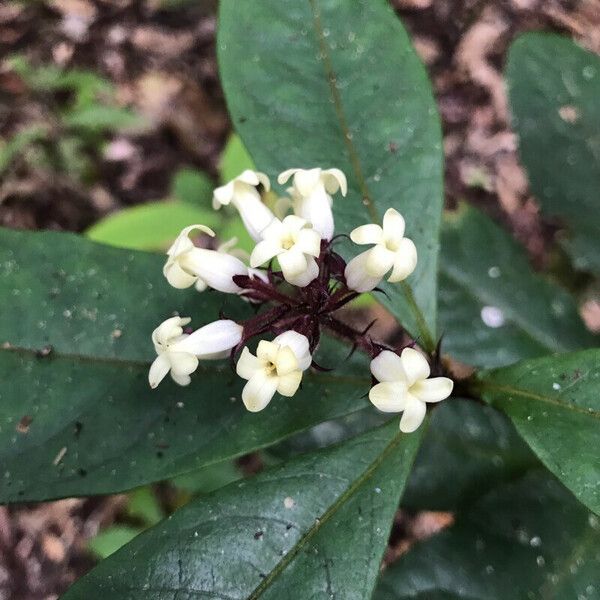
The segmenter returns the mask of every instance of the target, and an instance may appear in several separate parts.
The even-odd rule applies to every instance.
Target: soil
[[[231,129],[218,76],[215,55],[215,1],[194,2],[159,0],[40,0],[21,3],[0,3],[0,139],[6,140],[36,121],[47,123],[50,147],[64,135],[56,109],[65,99],[55,94],[33,94],[5,59],[11,54],[24,53],[34,65],[53,61],[55,65],[91,69],[112,81],[119,103],[132,107],[145,117],[144,129],[106,138],[103,144],[85,150],[90,167],[85,178],[32,166],[31,161],[18,160],[0,176],[0,225],[16,228],[82,231],[102,216],[121,207],[167,197],[172,172],[183,166],[197,167],[215,176],[220,153]],[[545,266],[555,229],[541,217],[517,155],[515,133],[511,130],[502,71],[508,45],[520,32],[534,30],[557,31],[573,37],[592,50],[600,53],[600,0],[392,0],[430,74],[442,116],[446,162],[446,203],[451,208],[464,199],[477,205],[504,224],[526,247],[535,265]],[[55,598],[95,563],[84,543],[101,528],[117,520],[123,505],[123,496],[71,500],[29,506],[0,507],[0,600],[38,600]],[[406,550],[414,540],[426,537],[453,521],[448,513],[405,514],[399,511],[386,558],[390,561]]]

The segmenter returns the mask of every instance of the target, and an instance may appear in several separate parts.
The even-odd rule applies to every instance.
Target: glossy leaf
[[[403,497],[403,506],[417,510],[432,510],[453,511],[482,496],[501,482],[510,480],[536,466],[540,463],[517,433],[513,425],[501,412],[468,400],[453,398],[443,402],[432,412],[430,425],[420,448]]]
[[[373,600],[406,600],[410,599],[437,600],[578,599],[599,600],[598,575],[600,568],[600,521],[572,497],[560,484],[543,472],[529,474],[518,482],[500,487],[458,518],[456,524],[427,541],[418,544],[384,572]]]
[[[520,362],[513,366],[480,373],[478,387],[484,399],[507,414],[512,420],[520,434],[546,466],[586,505],[596,513],[600,513],[600,460],[598,452],[600,445],[600,350],[596,349]]]
[[[197,597],[286,599],[328,597],[362,600],[369,597],[374,586],[394,513],[419,441],[419,433],[408,435],[399,433],[396,421],[386,426],[334,448],[306,455],[241,483],[236,483],[189,504],[167,520],[137,538],[78,582],[63,598],[71,600],[102,594],[112,597],[172,599]]]
[[[99,245],[69,234],[0,231],[0,289],[4,304],[0,316],[0,431],[0,502],[33,501],[65,496],[110,493],[181,474],[267,446],[320,422],[364,408],[369,379],[367,362],[357,355],[345,363],[346,348],[324,342],[320,364],[340,366],[333,373],[307,374],[301,391],[292,399],[277,398],[260,414],[247,413],[240,400],[242,381],[232,373],[226,361],[204,362],[191,385],[183,389],[166,379],[157,390],[150,390],[147,380],[148,366],[155,356],[150,339],[151,330],[174,310],[193,317],[192,325],[198,326],[217,318],[222,307],[234,319],[249,310],[241,301],[214,293],[199,294],[192,290],[177,291],[168,286],[162,276],[163,257]]]
[[[502,366],[523,359],[592,346],[598,339],[586,330],[573,299],[567,292],[544,276],[534,273],[524,251],[510,236],[483,214],[468,205],[461,205],[458,211],[446,215],[442,236],[440,291],[440,329],[443,335],[443,350],[459,360],[472,365],[490,367]]]
[[[536,33],[522,35],[510,48],[507,70],[510,102],[514,118],[514,126],[518,134],[520,155],[528,173],[532,190],[547,215],[561,219],[572,228],[574,240],[567,243],[567,247],[576,251],[575,266],[600,270],[600,161],[600,57],[585,50],[566,37]],[[579,252],[581,248],[592,249],[594,258],[590,260]]]
[[[167,248],[177,236],[183,228],[191,224],[198,223],[213,227],[220,221],[213,211],[201,209],[186,203],[177,201],[162,201],[143,204],[123,209],[100,220],[90,227],[86,232],[86,236],[94,241],[112,245],[117,247],[142,250],[155,250]]]
[[[383,285],[389,298],[382,300],[410,331],[431,348],[434,341],[436,314],[436,280],[439,228],[442,203],[442,152],[439,120],[428,79],[403,27],[386,2],[360,2],[353,0],[270,0],[241,3],[231,0],[221,2],[218,46],[221,77],[234,124],[259,169],[273,177],[289,167],[339,167],[348,175],[349,197],[334,200],[337,233],[346,233],[362,223],[380,221],[387,207],[396,207],[407,219],[407,236],[415,241],[420,256],[417,271],[402,284]],[[356,254],[356,247],[346,249],[346,255]]]

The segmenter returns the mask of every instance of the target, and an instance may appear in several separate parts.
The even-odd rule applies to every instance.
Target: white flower
[[[414,431],[421,425],[426,413],[426,402],[438,402],[446,398],[451,394],[453,387],[453,381],[445,377],[428,378],[430,374],[430,367],[426,360],[420,352],[411,348],[405,348],[399,357],[395,352],[385,350],[370,362],[371,372],[379,382],[370,390],[369,399],[378,409],[384,412],[404,412],[399,425],[402,432],[409,433]]]
[[[242,335],[243,327],[230,320],[220,320],[209,324],[189,334],[183,333],[183,327],[191,322],[190,318],[173,317],[168,319],[155,329],[152,335],[152,339],[157,356],[150,368],[149,375],[149,383],[152,388],[156,388],[169,371],[173,380],[180,385],[188,385],[190,381],[190,374],[195,371],[198,366],[199,359],[206,360],[226,357],[228,352],[240,342]]]
[[[255,268],[265,263],[277,256],[285,280],[293,285],[304,287],[317,277],[319,270],[315,258],[319,256],[321,239],[320,235],[314,230],[306,227],[307,223],[304,219],[290,214],[281,221],[275,218],[271,223],[262,233],[262,240],[255,247],[250,258],[250,267]]]
[[[407,278],[415,269],[417,262],[417,250],[412,240],[404,237],[405,225],[404,219],[400,213],[391,207],[385,213],[382,227],[376,224],[369,224],[358,227],[351,232],[351,240],[357,244],[375,244],[374,247],[360,254],[351,260],[346,267],[345,272],[346,281],[349,288],[359,292],[364,292],[372,290],[376,287],[387,272],[392,269],[388,282],[398,282]]]
[[[293,187],[287,189],[293,200],[294,211],[296,215],[301,217],[311,223],[314,229],[321,234],[323,239],[329,240],[333,237],[334,229],[334,221],[332,211],[332,199],[331,195],[340,190],[344,197],[347,192],[347,182],[344,173],[338,169],[323,170],[319,168],[309,169],[290,169],[285,171],[278,176],[278,183],[285,184],[293,175]]]
[[[202,225],[192,225],[184,229],[167,252],[168,258],[163,268],[163,273],[172,286],[179,289],[187,288],[194,285],[198,291],[203,291],[208,287],[227,293],[237,293],[242,290],[233,282],[233,275],[248,275],[248,268],[237,258],[224,252],[199,248],[195,246],[189,238],[189,233],[197,229],[211,236],[216,235],[211,229]]]
[[[237,374],[244,379],[248,380],[242,391],[242,399],[247,409],[252,412],[258,412],[267,406],[276,392],[284,396],[290,397],[295,394],[300,384],[303,373],[310,365],[312,359],[309,350],[309,342],[305,336],[294,331],[288,331],[274,338],[273,342],[260,341],[257,348],[256,356],[250,353],[247,347],[244,348],[236,367]]]
[[[264,173],[257,172],[250,170],[246,170],[237,177],[225,185],[215,189],[213,193],[213,208],[217,210],[224,205],[233,204],[238,211],[247,230],[255,241],[259,241],[261,232],[273,219],[274,215],[268,207],[262,202],[261,197],[256,187],[261,184],[267,192],[270,188],[270,181]]]

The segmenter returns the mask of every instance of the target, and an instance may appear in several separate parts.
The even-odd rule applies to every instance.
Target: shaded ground
[[[34,65],[50,61],[59,66],[86,68],[99,72],[115,85],[117,103],[130,106],[145,117],[145,125],[132,133],[108,133],[84,148],[87,163],[76,178],[71,168],[40,168],[35,156],[21,156],[0,174],[0,225],[21,228],[45,228],[81,231],[103,215],[122,206],[166,197],[173,170],[189,164],[214,175],[220,153],[230,128],[217,75],[214,35],[215,31],[214,2],[202,2],[202,9],[180,0],[178,9],[166,9],[166,0],[48,0],[36,2],[0,4],[0,57],[24,52]],[[508,45],[522,31],[537,29],[557,31],[572,35],[590,48],[600,53],[600,0],[508,0],[495,2],[478,0],[393,0],[431,74],[443,120],[447,200],[450,207],[463,198],[475,203],[506,224],[526,247],[537,266],[545,263],[554,225],[542,221],[516,154],[516,139],[511,129],[501,71]],[[93,564],[84,543],[99,527],[113,522],[122,506],[122,496],[103,499],[68,500],[36,506],[0,508],[0,600],[54,598]],[[5,61],[0,63],[0,138],[7,140],[33,123],[42,122],[47,126],[46,146],[50,155],[65,134],[60,109],[70,101],[61,94],[33,91]],[[450,521],[450,515],[425,513],[414,517],[399,513],[386,559],[390,560],[406,549],[412,540],[429,535]]]

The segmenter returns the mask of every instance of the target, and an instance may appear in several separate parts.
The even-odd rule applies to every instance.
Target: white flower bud
[[[168,258],[163,270],[164,275],[172,286],[179,289],[189,288],[194,284],[198,291],[203,291],[208,287],[227,293],[237,293],[242,290],[233,282],[233,275],[248,275],[247,267],[237,258],[224,252],[205,249],[196,247],[189,238],[189,232],[198,229],[212,236],[216,235],[211,229],[202,225],[192,225],[184,229],[167,252]]]
[[[414,431],[421,425],[426,413],[426,403],[438,402],[450,396],[453,388],[453,380],[443,377],[429,378],[430,372],[430,367],[423,355],[415,349],[405,347],[400,356],[393,352],[385,350],[370,362],[370,368],[373,375],[380,383],[376,384],[369,392],[369,399],[378,409],[384,412],[403,412],[400,424],[401,432],[409,433]]]
[[[293,199],[294,213],[309,222],[316,231],[320,233],[323,239],[330,240],[334,233],[334,222],[332,210],[332,199],[331,195],[340,190],[344,197],[347,192],[347,182],[344,173],[338,169],[323,170],[319,168],[309,169],[290,169],[280,174],[277,182],[284,185],[293,175],[293,186],[287,190]]]
[[[250,258],[250,267],[255,268],[277,257],[284,277],[291,284],[301,287],[305,287],[318,276],[319,270],[315,258],[319,256],[321,239],[320,235],[312,229],[306,227],[307,223],[304,219],[290,214],[282,221],[274,218],[271,223],[262,233],[262,240],[255,247]]]
[[[407,278],[416,269],[417,259],[417,250],[412,240],[404,237],[405,221],[399,212],[390,207],[385,213],[382,227],[376,224],[362,225],[351,232],[351,240],[357,244],[374,244],[374,247],[358,255],[349,262],[345,270],[346,281],[349,288],[359,292],[365,292],[374,289],[389,270],[393,270],[388,278],[388,282],[398,282]]]
[[[242,337],[243,327],[230,320],[221,320],[205,325],[191,334],[183,334],[183,327],[191,322],[190,318],[173,317],[168,319],[155,329],[152,335],[152,339],[157,356],[150,368],[149,375],[149,384],[154,389],[170,371],[173,380],[181,386],[190,384],[190,374],[195,371],[198,366],[199,360],[208,360],[226,357],[229,351],[239,343]]]
[[[213,208],[217,210],[224,205],[233,204],[238,211],[249,234],[255,241],[259,241],[261,232],[266,228],[275,216],[271,211],[262,201],[256,186],[262,185],[267,192],[270,188],[269,178],[263,173],[246,170],[237,177],[225,185],[215,189],[213,193]]]
[[[287,397],[293,396],[299,388],[303,373],[310,365],[312,359],[310,355],[308,339],[304,336],[294,331],[289,331],[280,335],[272,342],[260,341],[257,348],[256,356],[250,353],[247,347],[244,348],[237,364],[236,370],[239,376],[248,381],[242,390],[242,399],[247,409],[252,412],[258,412],[267,406],[276,392]]]

